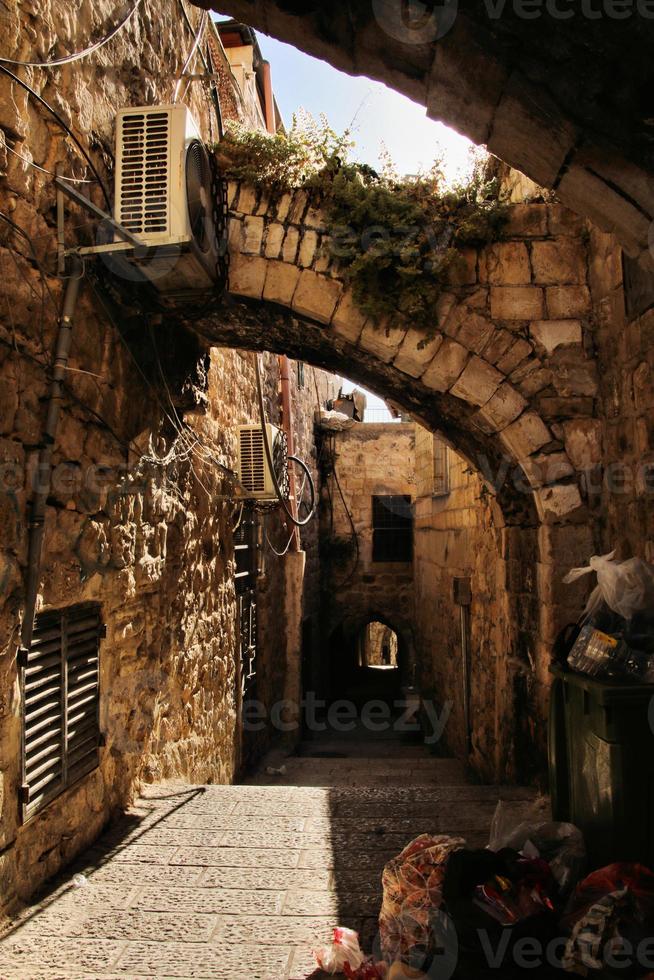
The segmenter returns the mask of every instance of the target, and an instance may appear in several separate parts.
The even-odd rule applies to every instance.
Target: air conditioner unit
[[[211,289],[217,280],[218,249],[211,161],[191,113],[186,105],[161,105],[123,109],[117,113],[116,134],[116,176],[114,218],[147,246],[147,254],[137,254],[129,260],[158,291],[172,298]]]
[[[238,431],[238,448],[237,475],[243,491],[248,499],[264,501],[274,501],[278,499],[266,455],[261,424],[241,425]],[[288,496],[287,443],[285,433],[271,424],[267,424],[266,429],[273,459],[277,481],[285,496]]]

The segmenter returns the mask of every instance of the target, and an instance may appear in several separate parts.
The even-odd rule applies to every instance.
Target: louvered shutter
[[[103,633],[99,605],[85,604],[63,610],[39,614],[36,618],[31,648],[22,661],[23,723],[23,817],[26,819],[99,764],[99,641]]]

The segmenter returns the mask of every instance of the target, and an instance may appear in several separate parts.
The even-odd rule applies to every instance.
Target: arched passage
[[[654,216],[654,189],[648,93],[651,85],[650,40],[654,15],[647,4],[615,4],[601,0],[585,5],[537,3],[527,7],[519,2],[461,4],[457,2],[404,4],[396,0],[338,0],[329,4],[283,0],[194,0],[196,5],[229,14],[258,29],[290,43],[348,73],[378,79],[427,108],[428,116],[444,121],[544,187],[553,188],[566,204],[616,236],[634,255],[647,249],[649,228]]]
[[[465,266],[436,309],[433,336],[427,340],[412,328],[377,327],[362,316],[324,248],[329,236],[321,214],[302,190],[272,201],[263,190],[235,184],[230,187],[231,294],[214,315],[192,325],[211,344],[281,352],[350,377],[394,402],[444,439],[481,474],[488,490],[502,568],[500,588],[511,628],[497,656],[496,728],[506,745],[534,740],[543,747],[549,649],[558,629],[577,614],[579,596],[562,587],[560,569],[584,562],[593,550],[593,536],[579,485],[585,462],[575,443],[579,426],[592,433],[597,371],[586,336],[591,328],[590,296],[586,280],[587,259],[581,223],[559,205],[516,205],[512,210],[505,241],[465,253]],[[515,775],[515,760],[505,748],[498,752],[499,775]]]

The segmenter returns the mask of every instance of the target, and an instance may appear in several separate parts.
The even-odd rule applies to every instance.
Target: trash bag
[[[597,573],[597,584],[588,601],[584,615],[589,618],[597,611],[603,600],[612,611],[628,621],[638,612],[654,607],[654,568],[639,558],[633,558],[622,562],[615,560],[615,550],[608,555],[591,557],[588,567],[572,569],[563,580],[564,584],[569,584],[592,572]]]
[[[541,858],[547,862],[557,885],[559,900],[566,898],[581,878],[586,864],[586,848],[582,832],[573,824],[542,820],[542,807],[537,802],[528,817],[517,823],[512,813],[512,807],[508,807],[503,801],[499,801],[492,822],[489,849],[496,852],[509,848],[520,852],[527,858]]]
[[[357,970],[363,965],[365,958],[360,948],[358,933],[353,930],[337,926],[333,931],[333,943],[329,946],[323,947],[315,951],[315,955],[319,968],[332,975],[343,973],[346,966],[353,970]]]
[[[594,975],[638,978],[647,976],[652,969],[654,928],[654,873],[640,864],[616,863],[593,873],[577,886],[561,923],[563,927],[571,932],[563,958],[564,969],[582,976]]]
[[[434,952],[439,931],[434,917],[442,905],[442,889],[448,858],[453,853],[466,847],[466,842],[461,838],[442,835],[434,836],[423,834],[410,843],[400,854],[386,865],[383,872],[383,900],[379,922],[382,955],[387,964],[399,960],[418,967]]]

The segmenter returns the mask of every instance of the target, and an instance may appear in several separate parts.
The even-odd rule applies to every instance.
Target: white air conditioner
[[[258,424],[240,426],[238,432],[238,447],[237,476],[242,489],[248,499],[264,501],[274,501],[278,499],[267,459],[264,445],[262,427]],[[267,424],[266,429],[273,459],[277,481],[286,496],[288,495],[287,446],[285,434],[275,426]]]
[[[217,279],[218,244],[216,235],[215,212],[211,162],[195,121],[186,105],[163,105],[123,109],[118,112],[116,128],[116,175],[114,219],[141,240],[149,251],[129,259],[160,293],[173,297],[212,288]]]

